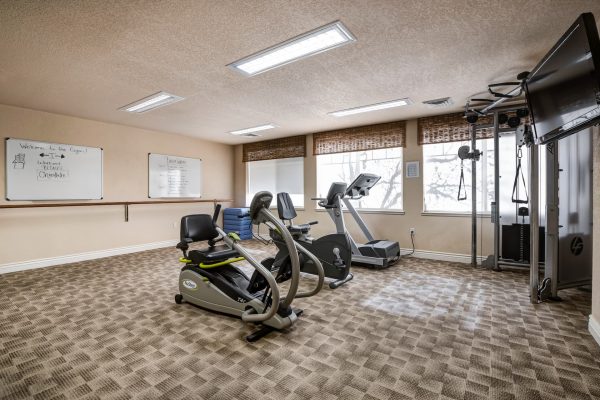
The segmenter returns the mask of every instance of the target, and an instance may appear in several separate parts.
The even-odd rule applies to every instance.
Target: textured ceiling
[[[487,84],[513,78],[521,71],[531,69],[581,13],[590,11],[600,18],[600,0],[532,1],[430,1],[337,0],[269,1],[130,1],[28,1],[0,0],[0,103],[204,138],[225,143],[240,143],[252,140],[233,136],[227,131],[269,123],[279,126],[256,140],[460,111],[468,97],[485,90]],[[357,42],[251,77],[245,77],[226,67],[228,63],[335,20],[341,20],[356,37]],[[185,97],[184,101],[139,115],[124,113],[117,108],[161,90]],[[410,96],[414,104],[406,107],[339,118],[328,116],[328,112]],[[456,103],[450,109],[430,109],[419,102],[450,95]]]

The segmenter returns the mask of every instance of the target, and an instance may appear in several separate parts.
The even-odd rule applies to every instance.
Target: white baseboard
[[[590,314],[589,321],[589,325],[588,327],[589,331],[598,344],[599,346],[600,344],[600,323],[591,315]]]
[[[101,258],[144,251],[173,246],[177,245],[177,240],[166,241],[136,245],[122,247],[68,255],[27,261],[3,264],[0,264],[0,274],[53,266]],[[471,256],[467,254],[448,253],[424,250],[416,250],[412,256],[419,258],[453,262],[457,262],[470,264],[471,260]],[[401,254],[405,255],[413,249],[401,249]],[[477,260],[480,263],[486,258],[478,255]]]
[[[175,246],[179,242],[175,239],[166,241],[128,246],[110,249],[94,251],[76,254],[20,262],[0,264],[0,274],[53,266],[89,260],[119,255],[140,252],[160,248]]]
[[[443,261],[456,262],[470,264],[471,262],[471,255],[465,254],[452,253],[440,252],[425,250],[415,250],[414,254],[412,254],[413,257]],[[413,249],[409,249],[401,248],[401,255],[405,255],[411,252]],[[477,256],[477,263],[479,264],[488,257]]]

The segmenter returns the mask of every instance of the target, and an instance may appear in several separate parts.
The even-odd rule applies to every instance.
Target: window
[[[423,168],[424,212],[471,212],[471,160],[464,160],[464,181],[465,185],[461,192],[466,191],[467,199],[462,201],[457,200],[460,180],[460,160],[457,155],[459,147],[465,145],[470,146],[470,142],[454,142],[423,145]],[[483,153],[477,164],[477,212],[490,213],[490,204],[494,199],[494,144],[493,139],[481,139],[476,141],[478,149]]]
[[[255,161],[247,162],[247,180],[246,205],[249,206],[254,194],[260,191],[270,191],[274,197],[272,205],[276,205],[276,194],[280,192],[289,192],[295,207],[304,207],[304,157],[296,157],[294,158],[289,158]]]
[[[325,197],[332,182],[345,182],[349,184],[361,173],[373,173],[381,176],[381,180],[374,186],[369,195],[353,202],[356,209],[392,210],[401,211],[403,206],[402,189],[403,165],[401,147],[380,149],[321,155],[317,155],[317,197]]]

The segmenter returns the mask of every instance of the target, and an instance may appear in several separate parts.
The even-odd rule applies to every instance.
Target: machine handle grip
[[[221,207],[222,207],[221,204],[216,204],[212,219],[214,225],[215,224],[216,224],[218,217],[220,213]]]
[[[217,226],[216,229],[226,243],[227,244],[234,249],[252,265],[267,282],[271,291],[272,300],[271,305],[265,313],[255,314],[248,311],[244,312],[241,317],[244,322],[263,322],[273,317],[278,311],[280,303],[280,293],[275,279],[269,270],[267,269],[259,262],[246,250],[224,232],[221,228]]]
[[[318,280],[317,284],[313,290],[305,292],[296,293],[295,297],[298,298],[309,297],[314,295],[318,293],[322,289],[324,281],[324,270],[321,262],[315,255],[310,252],[297,242],[295,242],[295,245],[299,252],[300,252],[312,260],[316,268],[318,276]]]
[[[288,291],[280,306],[284,309],[290,306],[298,291],[300,276],[300,262],[297,248],[296,247],[296,243],[288,229],[267,209],[263,207],[259,210],[258,214],[260,215],[262,221],[270,222],[278,230],[282,237],[287,248],[291,263],[291,278]]]

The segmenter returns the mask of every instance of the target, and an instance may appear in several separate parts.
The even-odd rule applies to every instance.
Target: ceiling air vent
[[[248,133],[244,134],[240,135],[240,136],[245,137],[260,137],[261,135],[253,133]]]
[[[437,108],[448,107],[454,104],[450,97],[444,97],[446,98],[442,98],[424,101],[421,103],[425,104],[431,108]]]

